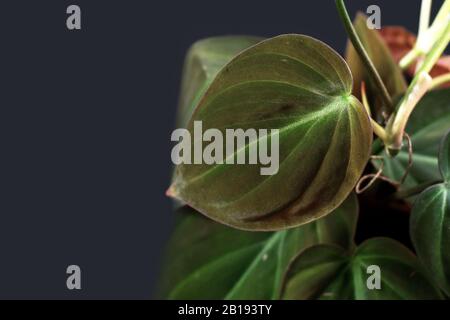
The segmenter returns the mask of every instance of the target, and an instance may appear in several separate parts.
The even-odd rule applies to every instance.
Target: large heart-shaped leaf
[[[364,14],[358,13],[354,21],[354,27],[362,43],[384,83],[390,95],[394,97],[402,94],[407,90],[407,85],[400,68],[394,59],[388,47],[378,31],[367,27],[367,18]],[[365,67],[361,61],[351,42],[348,42],[346,55],[346,59],[352,72],[354,80],[354,93],[357,97],[361,97],[361,82],[365,82],[368,88],[367,93],[372,106],[376,109],[376,113],[379,117],[381,110],[381,102],[375,86],[368,74]]]
[[[399,243],[393,240],[385,238],[376,238],[365,241],[352,255],[340,247],[329,245],[319,245],[307,249],[294,259],[288,270],[282,292],[282,298],[291,300],[296,299],[366,300],[431,299],[441,298],[439,290],[434,287],[422,271],[415,256]],[[379,276],[379,288],[374,278],[369,278]]]
[[[450,128],[450,89],[443,89],[429,92],[419,103],[416,107],[409,120],[406,131],[410,135],[413,149],[413,163],[408,176],[405,182],[401,188],[406,189],[414,187],[424,183],[441,179],[438,167],[438,154],[440,141],[445,134]],[[397,156],[392,158],[383,150],[378,154],[383,156],[384,166],[383,174],[395,181],[399,181],[404,174],[407,167],[409,157],[406,144],[405,142],[405,146]],[[380,161],[372,161],[376,168],[380,166]]]
[[[178,114],[178,126],[186,126],[197,103],[222,67],[232,60],[232,58],[245,49],[263,40],[263,38],[248,36],[224,36],[209,38],[198,41],[192,45],[187,54],[185,59]]]
[[[341,206],[328,216],[306,225],[290,230],[275,232],[250,232],[237,230],[217,223],[204,217],[188,207],[182,208],[179,213],[180,220],[170,241],[161,279],[160,298],[177,299],[272,299],[278,297],[282,277],[290,260],[302,250],[310,246],[320,243],[332,243],[349,249],[353,248],[353,240],[358,214],[357,198],[352,194]]]
[[[260,165],[204,164],[179,164],[176,169],[174,182],[168,192],[214,220],[237,228],[249,230],[278,230],[298,226],[326,215],[341,204],[354,187],[368,160],[372,139],[372,130],[368,116],[359,101],[351,95],[352,81],[351,74],[344,60],[333,50],[318,40],[303,35],[283,35],[262,42],[246,50],[231,61],[217,76],[199,103],[188,127],[192,138],[191,145],[202,143],[194,133],[194,121],[201,121],[203,130],[218,129],[226,136],[225,129],[279,129],[279,170],[274,175],[261,175]],[[238,152],[248,153],[249,143],[247,138],[245,147],[227,157],[235,157]],[[267,135],[251,142],[256,144],[268,140]]]
[[[424,191],[416,200],[413,207],[410,224],[410,231],[413,243],[419,258],[430,272],[438,285],[450,296],[450,133],[448,133],[443,141],[439,159],[444,183],[433,186]]]

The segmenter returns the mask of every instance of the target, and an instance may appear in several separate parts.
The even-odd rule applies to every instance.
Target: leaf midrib
[[[208,262],[190,273],[171,290],[168,296],[170,300],[171,299],[176,296],[176,292],[186,284],[190,282],[192,278],[194,278],[197,273],[200,273],[215,264],[219,264],[223,260],[230,259],[231,256],[235,255],[248,250],[248,251],[264,244],[270,240],[264,239],[266,240],[259,241],[255,243],[239,249],[233,250],[219,257]]]
[[[235,284],[224,298],[225,300],[229,300],[235,293],[244,282],[246,278],[252,271],[257,265],[259,261],[263,258],[264,254],[268,252],[279,240],[286,231],[281,231],[283,232],[278,232],[273,235],[272,236],[272,237],[268,239],[265,245],[263,246],[258,254],[252,261],[247,268],[242,274],[238,281]]]

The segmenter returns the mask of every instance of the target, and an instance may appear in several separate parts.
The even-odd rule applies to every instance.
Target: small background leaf
[[[436,299],[441,297],[439,291],[431,285],[422,271],[414,255],[399,243],[393,240],[385,238],[375,238],[365,242],[351,255],[341,248],[329,245],[320,245],[309,248],[296,257],[290,267],[286,276],[284,288],[282,292],[282,298],[291,300],[296,299],[369,300],[397,300]],[[367,286],[367,279],[371,276],[367,272],[367,267],[377,265],[381,271],[381,290],[369,290]]]
[[[363,13],[358,13],[354,21],[354,26],[357,33],[360,38],[363,45],[386,86],[388,91],[393,98],[402,94],[406,91],[407,85],[401,69],[395,61],[389,49],[377,30],[372,30],[367,27],[367,18]],[[373,113],[380,119],[382,108],[382,104],[376,89],[358,55],[350,41],[349,40],[347,47],[346,60],[349,64],[354,80],[354,87],[353,92],[357,97],[361,97],[361,81],[367,83],[367,92],[369,100],[371,106],[375,109]]]
[[[182,127],[186,126],[198,101],[211,83],[219,71],[239,53],[245,49],[263,40],[264,38],[248,36],[223,36],[204,39],[197,42],[192,45],[187,54],[185,61],[182,81],[178,115],[178,125]]]
[[[281,284],[282,277],[291,259],[301,251],[306,248],[319,243],[333,243],[349,249],[354,247],[353,241],[358,215],[358,206],[356,196],[352,194],[336,211],[326,217],[304,226],[286,231],[260,233],[241,231],[219,224],[204,217],[192,209],[185,207],[179,210],[179,221],[167,249],[166,262],[163,269],[160,286],[160,294],[161,298],[178,299],[272,299],[278,297]]]

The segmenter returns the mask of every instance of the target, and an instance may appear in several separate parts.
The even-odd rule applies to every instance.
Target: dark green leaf
[[[245,49],[259,42],[264,39],[258,37],[244,36],[224,36],[220,37],[209,38],[201,40],[192,45],[187,54],[184,67],[179,106],[179,118],[178,125],[183,126],[187,124],[198,101],[204,93],[222,67],[232,60],[232,58]]]
[[[224,135],[225,129],[279,129],[279,172],[271,176],[260,175],[260,165],[203,164],[199,165],[180,164],[176,169],[174,182],[169,190],[169,194],[184,201],[212,219],[237,228],[249,230],[278,230],[297,226],[317,219],[333,211],[348,195],[354,187],[368,160],[372,139],[372,130],[367,114],[358,100],[351,95],[352,79],[347,65],[339,55],[323,43],[310,37],[298,35],[283,35],[262,42],[243,52],[229,63],[217,76],[198,105],[188,127],[193,138],[193,121],[202,121],[204,131],[210,128],[218,128]],[[249,148],[248,139],[245,150]]]
[[[421,194],[416,200],[413,208],[410,225],[411,231],[411,237],[415,248],[419,258],[440,287],[450,294],[450,196],[449,185],[439,184],[428,189]]]
[[[421,269],[415,256],[400,244],[391,239],[377,238],[366,241],[352,254],[341,248],[329,245],[320,245],[309,248],[296,257],[287,272],[282,292],[282,299],[299,299],[365,300],[392,299],[436,299],[441,297],[438,289],[431,285]],[[374,271],[370,271],[369,266],[378,266],[380,273],[380,289],[369,289],[367,283],[373,284],[371,277]]]
[[[450,133],[448,133],[443,140],[440,152],[439,160],[443,178],[447,182],[430,187],[426,190],[416,199],[412,212],[410,224],[410,231],[413,243],[419,258],[424,264],[439,286],[450,296],[450,183],[449,176],[450,160],[449,154],[450,138]]]
[[[445,136],[442,141],[442,142],[439,155],[439,165],[441,173],[443,178],[446,182],[450,183],[450,130]]]
[[[355,30],[360,38],[362,43],[384,83],[391,96],[395,97],[404,93],[407,87],[406,82],[403,76],[402,71],[395,61],[389,49],[377,30],[367,28],[367,17],[363,14],[359,13],[356,17],[354,23]],[[350,41],[349,40],[347,48],[346,59],[349,64],[354,80],[354,93],[357,97],[361,97],[361,81],[367,83],[367,91],[371,105],[376,109],[376,113],[379,117],[381,109],[381,101],[378,93],[358,55]]]
[[[161,297],[172,299],[270,299],[278,297],[282,276],[292,258],[305,248],[320,243],[333,243],[349,249],[353,247],[353,240],[358,214],[357,198],[352,194],[342,205],[331,214],[312,223],[291,230],[275,232],[249,232],[237,230],[209,220],[188,207],[181,209],[179,222],[168,246],[167,257],[163,270],[161,285]]]
[[[413,165],[405,182],[401,189],[407,189],[432,181],[442,179],[438,167],[438,154],[440,142],[442,138],[450,128],[450,89],[443,89],[429,92],[417,105],[408,122],[406,132],[410,134],[413,148]],[[398,155],[394,158],[389,157],[384,150],[379,154],[383,156],[385,164],[383,174],[396,181],[400,180],[404,173],[408,164],[408,154],[405,142],[405,146]],[[380,164],[379,161],[372,161],[377,168]]]

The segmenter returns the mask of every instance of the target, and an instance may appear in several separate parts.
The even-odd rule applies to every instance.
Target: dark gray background
[[[0,4],[0,160],[0,298],[151,298],[158,275],[162,252],[172,226],[173,218],[170,202],[164,195],[170,177],[170,134],[173,128],[183,57],[190,44],[203,37],[227,34],[244,34],[271,36],[286,33],[304,33],[322,40],[342,52],[346,39],[332,0],[301,1],[297,0],[263,0],[121,1],[2,0]],[[352,16],[357,8],[364,10],[371,4],[378,4],[382,9],[382,25],[401,24],[416,32],[420,1],[375,1],[347,0]],[[66,6],[77,3],[82,9],[82,30],[73,32],[66,29]],[[82,267],[82,291],[66,290],[66,267],[72,263]]]

